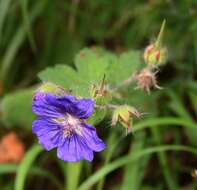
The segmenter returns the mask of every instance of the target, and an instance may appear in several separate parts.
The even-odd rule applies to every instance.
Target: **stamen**
[[[70,128],[66,126],[63,128],[63,133],[64,137],[70,138],[73,134],[73,130]]]
[[[83,121],[82,121],[79,119],[67,113],[65,116],[65,117],[60,118],[56,118],[52,120],[55,121],[57,123],[61,124],[63,131],[63,136],[67,138],[73,137],[71,136],[75,133],[79,134],[77,135],[82,135],[81,131],[80,126]]]

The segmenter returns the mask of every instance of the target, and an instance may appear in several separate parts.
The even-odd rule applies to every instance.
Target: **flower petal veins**
[[[37,135],[39,142],[46,150],[50,150],[57,147],[57,157],[67,162],[76,162],[82,160],[93,161],[93,152],[99,152],[105,149],[105,145],[103,141],[97,136],[96,129],[92,126],[84,122],[84,120],[91,116],[94,110],[94,101],[91,99],[81,98],[83,99],[77,99],[76,97],[69,95],[60,96],[56,96],[51,93],[46,93],[36,92],[34,96],[32,106],[32,111],[39,117],[32,123],[32,129],[33,133]]]

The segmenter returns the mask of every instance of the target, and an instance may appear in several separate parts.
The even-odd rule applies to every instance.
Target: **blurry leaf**
[[[190,120],[193,121],[192,117],[191,116],[184,106],[182,101],[183,101],[180,96],[178,96],[175,92],[171,91],[169,91],[167,92],[171,99],[171,103],[170,104],[171,108],[175,111],[176,114],[186,119],[186,120]],[[191,144],[197,146],[197,124],[196,127],[193,129],[186,129],[186,132]]]
[[[25,39],[25,33],[26,35],[25,28],[23,25],[15,32],[15,34],[12,39],[6,51],[2,61],[2,66],[0,71],[1,77],[1,79],[4,81],[2,82],[6,82],[6,78],[8,75],[9,70],[19,49],[21,45]],[[42,1],[39,1],[34,7],[30,15],[31,21],[32,22],[35,20],[42,11],[46,2],[46,0]]]
[[[127,164],[124,169],[124,176],[122,184],[121,190],[140,189],[141,189],[142,180],[144,176],[144,172],[149,160],[150,156],[149,156],[136,160],[136,162],[130,163]],[[145,145],[145,137],[144,133],[140,133],[135,135],[135,140],[132,144],[130,148],[129,155],[132,157],[135,152],[143,149]]]
[[[159,117],[155,118],[151,118],[143,120],[135,124],[134,125],[133,133],[138,132],[136,131],[144,130],[146,128],[158,127],[164,126],[164,127],[168,125],[182,126],[188,129],[193,129],[193,131],[196,127],[196,123],[193,122],[193,121],[185,119],[181,117]]]
[[[62,186],[56,177],[57,176],[55,176],[51,173],[38,167],[31,167],[31,168],[28,173],[28,175],[36,175],[41,177],[45,177],[52,181],[60,190],[62,187]],[[0,175],[5,174],[16,173],[19,167],[19,165],[17,164],[0,164]]]
[[[7,1],[3,0],[0,0],[0,45],[1,43],[2,33],[5,20],[6,16],[7,15],[11,0],[5,0]]]
[[[0,164],[0,174],[3,174],[16,172],[18,166],[15,164]]]
[[[20,1],[22,12],[24,25],[29,39],[30,43],[31,46],[33,51],[35,52],[36,51],[36,47],[33,35],[33,32],[31,26],[31,19],[28,13],[28,0],[20,0]]]
[[[114,131],[110,133],[108,137],[106,142],[107,148],[107,150],[103,152],[103,153],[105,160],[103,167],[107,165],[109,163],[113,156],[115,152],[115,149],[117,153],[117,146],[124,137],[122,136],[119,137],[119,133],[118,136],[115,131]],[[99,184],[98,182],[97,190],[102,190],[105,183],[105,175],[104,177],[100,179]]]
[[[27,179],[27,175],[30,168],[33,163],[33,162],[41,152],[44,149],[39,145],[33,145],[26,153],[23,159],[20,164],[16,174],[16,176],[14,190],[24,190],[25,182],[26,177]]]
[[[10,183],[3,187],[3,190],[13,190],[13,182],[10,182]],[[1,188],[2,188],[2,187],[1,186]]]
[[[178,184],[175,177],[173,171],[172,173],[173,169],[169,166],[167,158],[167,155],[164,153],[166,152],[158,152],[157,154],[160,166],[163,174],[165,178],[166,183],[169,190],[178,190],[179,188],[178,189]],[[162,140],[162,134],[159,129],[160,128],[154,127],[156,128],[151,128],[151,132],[156,145],[159,145],[163,143]]]
[[[31,129],[31,124],[34,118],[35,118],[33,113],[32,112],[31,104],[34,90],[30,89],[28,90],[22,90],[8,95],[3,98],[1,102],[1,106],[2,118],[5,123],[10,126],[17,126],[26,127],[27,129]]]
[[[197,150],[196,148],[192,148],[188,146],[176,145],[160,145],[162,146],[157,146],[148,148],[138,151],[135,152],[132,157],[129,155],[122,157],[108,164],[107,165],[96,172],[91,176],[84,182],[81,185],[78,189],[79,190],[88,190],[96,183],[102,178],[111,172],[129,163],[135,162],[137,160],[145,156],[158,152],[169,151],[169,150],[174,151],[183,151],[190,152],[196,155],[197,155]]]
[[[181,96],[180,96],[173,91],[171,90],[165,92],[169,95],[171,99],[170,106],[177,114],[178,115],[182,117],[184,117],[188,119],[191,119],[191,116],[190,115],[185,108],[182,102]]]
[[[140,52],[138,51],[129,51],[124,53],[123,53],[116,59],[110,64],[109,69],[107,72],[107,79],[110,83],[115,84],[121,83],[121,81],[123,81],[127,79],[135,72],[140,68],[141,64],[140,56]]]
[[[192,107],[194,110],[197,117],[197,94],[193,93],[194,92],[189,92],[190,99],[192,103]]]

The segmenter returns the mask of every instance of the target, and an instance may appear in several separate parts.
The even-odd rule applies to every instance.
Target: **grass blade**
[[[57,178],[51,173],[40,168],[36,167],[31,167],[31,168],[28,173],[28,174],[33,175],[35,175],[48,178],[50,180],[56,185],[58,189],[63,189],[61,184]],[[0,175],[14,173],[18,172],[17,171],[19,166],[16,164],[1,164],[0,167]]]
[[[6,80],[6,76],[10,76],[8,74],[9,70],[20,47],[24,40],[25,40],[26,34],[25,26],[22,25],[16,32],[15,36],[12,39],[2,60],[1,75],[0,75],[3,82],[4,84]],[[30,15],[30,21],[32,22],[39,16],[42,11],[46,2],[46,0],[42,1],[39,1],[34,7]]]
[[[5,22],[6,15],[7,15],[11,0],[1,0],[0,3],[0,45],[1,43],[2,35],[4,22]]]
[[[99,170],[95,173],[83,183],[81,185],[78,189],[79,190],[88,190],[96,183],[102,178],[111,172],[127,164],[135,161],[143,157],[154,153],[166,151],[183,151],[190,152],[194,154],[197,154],[197,149],[186,146],[178,145],[160,145],[162,146],[151,147],[135,153],[132,157],[129,155],[122,157],[111,163]]]
[[[25,180],[27,176],[27,174],[33,162],[43,149],[42,148],[40,145],[33,145],[31,149],[25,154],[25,156],[22,161],[21,164],[20,164],[16,174],[16,178],[15,183],[14,190],[23,190],[24,188]]]
[[[161,166],[163,174],[169,190],[178,190],[178,185],[176,184],[175,175],[174,177],[172,172],[171,172],[169,167],[168,164],[165,153],[163,152],[158,152],[157,155],[158,155],[159,163]],[[160,132],[157,127],[151,129],[151,130],[153,138],[154,139],[156,144],[158,145],[162,144],[161,140],[162,138],[160,134]]]
[[[20,0],[21,7],[22,11],[23,20],[25,29],[27,33],[29,40],[31,46],[34,53],[36,52],[36,46],[35,41],[33,35],[31,24],[31,20],[28,14],[28,0]]]
[[[135,161],[136,162],[128,163],[124,168],[124,176],[123,181],[121,186],[121,190],[136,189],[140,189],[141,183],[144,175],[145,167],[146,167],[150,157],[148,156]],[[130,156],[132,157],[135,152],[141,150],[145,147],[146,140],[145,135],[145,133],[139,133],[134,136],[135,139],[131,145],[129,153]]]

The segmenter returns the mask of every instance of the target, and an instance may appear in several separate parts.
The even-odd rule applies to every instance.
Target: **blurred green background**
[[[163,190],[167,189],[174,190],[193,190],[197,188],[197,176],[191,174],[197,166],[197,79],[197,0],[58,0],[54,1],[44,0],[0,0],[0,77],[1,117],[0,132],[1,138],[10,131],[15,131],[25,145],[25,157],[21,164],[7,163],[0,164],[0,190],[7,190],[39,189],[53,190],[100,189],[113,190]],[[85,162],[74,164],[63,163],[56,158],[55,152],[43,153],[38,145],[32,146],[36,141],[35,136],[31,134],[31,124],[32,118],[30,101],[32,94],[28,93],[32,87],[40,82],[36,74],[47,67],[59,64],[66,64],[72,66],[74,57],[82,48],[87,47],[100,46],[118,54],[131,49],[140,50],[142,55],[145,47],[157,37],[162,21],[166,18],[166,27],[163,41],[169,52],[169,61],[161,67],[158,76],[159,83],[164,89],[160,91],[153,91],[149,96],[140,91],[130,90],[124,101],[136,106],[139,110],[150,113],[134,123],[139,127],[146,126],[147,130],[137,132],[124,138],[119,137],[122,132],[119,128],[115,130],[110,128],[109,117],[97,125],[99,133],[108,145],[108,149],[101,154],[97,154],[93,162],[89,164]],[[164,152],[163,148],[171,148],[175,151]],[[155,146],[157,150],[151,149],[143,152],[143,150]],[[183,149],[189,152],[176,152]],[[155,151],[160,151],[155,154],[151,154]],[[141,154],[146,155],[141,158]]]

